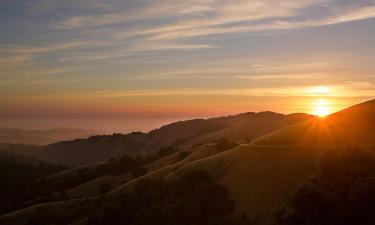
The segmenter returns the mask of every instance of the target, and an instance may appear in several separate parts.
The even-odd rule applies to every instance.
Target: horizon
[[[116,133],[121,133],[125,134],[133,132],[140,132],[147,133],[151,131],[173,123],[199,119],[209,119],[232,116],[236,116],[248,113],[255,113],[255,114],[268,112],[285,115],[300,114],[300,113],[318,117],[325,117],[356,105],[375,100],[375,99],[369,99],[359,102],[344,108],[326,114],[325,110],[322,115],[301,112],[283,113],[267,110],[263,111],[251,111],[222,115],[212,115],[208,116],[184,118],[173,117],[169,118],[154,118],[150,117],[142,118],[103,118],[93,118],[89,119],[73,118],[62,120],[60,126],[55,119],[51,118],[52,122],[43,126],[37,125],[40,121],[33,119],[33,124],[26,120],[25,121],[17,119],[17,123],[11,122],[10,123],[5,120],[0,121],[0,128],[9,129],[16,129],[32,131],[32,130],[41,131],[45,131],[57,129],[70,129],[94,132],[93,135],[99,135],[104,134],[106,135]],[[66,124],[76,124],[78,121],[81,122],[86,120],[86,124],[84,127],[66,126]],[[137,124],[143,121],[142,125]],[[40,120],[45,122],[45,118]],[[12,124],[13,127],[7,125]],[[94,129],[98,127],[102,129]],[[98,124],[102,124],[99,127]]]

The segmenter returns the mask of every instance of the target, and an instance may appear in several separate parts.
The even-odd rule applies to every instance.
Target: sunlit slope
[[[249,112],[231,116],[214,118],[203,120],[204,119],[184,121],[173,123],[152,131],[148,135],[148,141],[151,143],[160,143],[163,145],[172,145],[184,147],[200,143],[207,143],[222,138],[226,138],[235,141],[239,141],[246,140],[250,141],[267,134],[306,120],[312,118],[312,115],[302,114],[293,114],[287,115],[271,112],[261,112],[257,113]]]
[[[315,118],[282,130],[269,134],[254,141],[253,143],[257,145],[375,145],[375,100],[362,103],[343,110],[321,119]]]

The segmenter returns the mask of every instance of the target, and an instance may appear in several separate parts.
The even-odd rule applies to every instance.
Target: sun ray
[[[329,100],[325,99],[317,99],[313,104],[313,114],[317,116],[322,118],[332,113],[332,109],[331,102]]]

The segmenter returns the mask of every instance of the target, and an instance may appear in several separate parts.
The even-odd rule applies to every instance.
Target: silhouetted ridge
[[[317,118],[296,125],[260,138],[253,143],[257,144],[272,144],[295,145],[348,145],[352,144],[371,145],[375,145],[375,100],[371,100],[363,103],[358,104],[340,111],[332,114],[323,119]]]
[[[47,162],[64,164],[70,166],[74,166],[106,160],[112,157],[120,157],[125,155],[150,154],[156,153],[162,147],[174,146],[184,148],[202,143],[207,143],[224,138],[234,141],[250,141],[262,136],[278,130],[306,120],[313,117],[307,114],[287,115],[267,111],[258,113],[250,112],[235,115],[205,119],[197,119],[177,122],[166,125],[147,133],[134,132],[127,134],[100,135],[92,136],[88,138],[69,141],[58,142],[44,147],[37,148],[34,155]]]

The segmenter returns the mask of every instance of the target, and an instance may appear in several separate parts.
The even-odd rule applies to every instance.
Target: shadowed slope
[[[206,143],[217,140],[221,138],[226,138],[235,141],[245,140],[250,141],[267,134],[313,117],[305,114],[296,114],[286,115],[269,112],[262,112],[260,113],[245,113],[233,116],[222,117],[207,119],[200,119],[184,121],[173,123],[147,133],[142,133],[136,132],[124,135],[120,134],[93,136],[86,139],[80,139],[69,141],[60,142],[43,147],[17,146],[9,146],[7,150],[16,151],[23,154],[28,154],[47,162],[67,165],[68,166],[77,166],[96,162],[106,160],[112,157],[120,157],[125,155],[146,154],[155,154],[161,147],[172,146],[184,148],[201,143]]]
[[[323,149],[312,148],[293,148],[289,147],[285,148],[271,147],[255,147],[242,145],[234,149],[199,160],[194,161],[183,166],[167,176],[170,179],[180,176],[188,171],[198,169],[202,169],[208,171],[212,177],[227,188],[236,204],[238,212],[245,212],[249,218],[262,220],[265,224],[270,216],[272,205],[280,201],[288,195],[290,191],[297,187],[300,183],[307,179],[314,171],[316,161]]]
[[[235,201],[238,213],[244,212],[251,220],[259,220],[260,224],[268,224],[271,214],[272,206],[287,197],[300,183],[305,181],[311,176],[314,171],[317,159],[327,149],[314,147],[309,148],[303,147],[256,147],[243,144],[233,149],[211,155],[191,161],[187,159],[168,166],[163,167],[144,176],[138,179],[156,179],[165,178],[168,180],[173,180],[190,171],[199,170],[204,170],[208,172],[214,180],[225,186],[228,190],[232,199]],[[108,196],[116,197],[122,193],[131,190],[138,180],[133,180],[119,187],[108,193]]]

